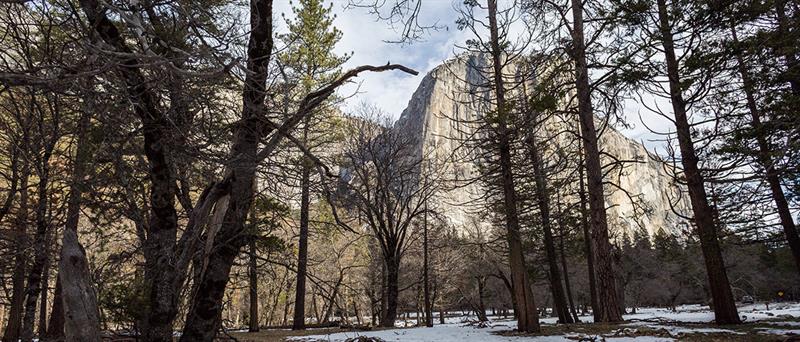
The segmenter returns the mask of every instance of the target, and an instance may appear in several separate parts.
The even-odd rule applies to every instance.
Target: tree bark
[[[433,327],[433,320],[432,313],[433,309],[431,300],[429,274],[429,249],[428,236],[427,203],[426,203],[423,216],[423,288],[425,321],[426,327]]]
[[[259,317],[258,284],[257,260],[255,239],[251,239],[249,243],[249,306],[249,332],[259,332]]]
[[[516,193],[512,171],[511,149],[506,119],[507,113],[504,84],[502,77],[502,68],[501,57],[503,53],[499,42],[497,18],[497,0],[488,0],[488,9],[490,28],[491,52],[493,64],[493,79],[499,125],[498,130],[498,139],[499,159],[503,191],[503,202],[509,248],[509,255],[514,293],[519,311],[516,316],[518,321],[518,330],[525,332],[540,332],[540,327],[535,302],[531,291],[529,278],[524,258],[520,232],[519,219],[516,206],[517,202]]]
[[[301,180],[301,196],[300,219],[300,230],[298,246],[298,255],[297,276],[295,296],[294,316],[292,330],[299,330],[305,329],[305,302],[308,252],[308,246],[310,186],[310,171],[307,158],[303,158],[303,162]],[[304,127],[304,138],[307,136],[308,126]]]
[[[46,267],[48,250],[47,238],[50,228],[47,217],[48,201],[49,196],[47,191],[50,173],[49,163],[54,144],[50,144],[46,147],[37,167],[38,171],[36,222],[36,232],[34,238],[34,261],[32,265],[27,278],[26,291],[25,310],[21,335],[22,342],[32,342],[34,335],[34,327],[36,318],[37,304],[41,293],[44,273]]]
[[[40,337],[45,335],[47,330],[47,322],[48,300],[49,278],[49,262],[50,264],[49,256],[50,252],[46,250],[45,265],[43,272],[42,281],[42,288],[39,313],[38,334]]]
[[[478,304],[475,311],[479,321],[484,322],[488,322],[488,318],[486,315],[486,309],[484,299],[486,277],[482,276],[478,276],[476,280],[477,280]]]
[[[567,264],[565,247],[564,242],[564,237],[566,233],[563,226],[561,219],[557,219],[557,224],[559,228],[559,245],[561,261],[561,266],[564,273],[564,280],[566,291],[567,298],[569,303],[569,309],[573,319],[573,323],[580,321],[578,316],[573,298],[572,289],[571,284],[569,278],[569,273]],[[561,213],[561,209],[560,202],[557,201],[557,212],[560,218]]]
[[[257,149],[261,136],[261,123],[266,93],[266,82],[273,45],[272,28],[272,0],[250,0],[250,18],[251,28],[247,51],[247,74],[242,95],[243,103],[242,118],[236,129],[229,160],[228,171],[225,178],[231,181],[231,192],[226,208],[219,208],[225,212],[223,222],[213,241],[214,246],[207,258],[207,266],[197,281],[198,287],[188,312],[185,326],[180,341],[213,341],[221,322],[222,301],[232,265],[241,248],[248,239],[244,232],[244,221],[251,207],[253,199],[257,161]]]
[[[594,320],[599,322],[599,313],[597,301],[596,280],[596,275],[594,269],[594,255],[592,245],[592,240],[588,218],[587,202],[584,179],[584,165],[583,158],[581,155],[579,169],[579,189],[581,224],[584,241],[584,247],[587,258],[587,275],[590,293],[590,303],[592,310]]]
[[[723,260],[712,213],[704,186],[704,181],[698,166],[699,161],[694,148],[685,103],[681,92],[679,68],[669,21],[666,0],[657,0],[659,25],[659,29],[664,50],[671,101],[675,117],[676,131],[680,147],[681,159],[694,215],[694,221],[700,241],[703,254],[712,297],[716,324],[737,324],[741,323],[735,304]]]
[[[9,212],[12,206],[17,193],[19,191],[20,171],[20,152],[18,148],[13,148],[10,152],[10,162],[9,167],[11,171],[11,176],[8,182],[8,190],[7,195],[0,209],[0,222],[2,222],[5,217]],[[19,140],[25,139],[23,138]]]
[[[751,118],[751,123],[759,150],[758,151],[758,162],[765,171],[765,178],[770,188],[772,197],[779,215],[781,225],[789,247],[792,253],[797,271],[800,272],[800,239],[784,192],[781,183],[781,179],[772,158],[773,149],[767,137],[767,133],[761,119],[761,113],[755,99],[755,92],[752,80],[740,51],[736,50],[737,67],[743,82],[743,90],[746,96],[747,105]],[[734,44],[738,45],[738,39],[735,27],[732,27],[732,37]]]
[[[535,180],[537,202],[544,238],[545,249],[551,287],[553,295],[554,307],[560,323],[575,323],[568,311],[568,305],[561,279],[557,258],[550,219],[549,194],[543,168],[544,167],[534,135],[532,131],[528,139],[530,155],[532,160],[532,168]]]
[[[394,327],[397,316],[399,289],[398,280],[399,282],[399,272],[400,262],[399,258],[393,255],[390,255],[385,257],[386,269],[386,280],[385,309],[380,324],[384,327]]]
[[[59,341],[65,339],[64,332],[64,310],[62,292],[62,281],[57,277],[55,290],[53,299],[53,303],[46,334],[44,334],[45,340]]]
[[[205,270],[198,281],[199,282],[180,341],[213,341],[221,324],[222,299],[229,276],[230,269],[234,260],[239,253],[239,248],[233,240],[237,238],[231,234],[219,234],[217,238],[218,245],[210,256]]]
[[[91,278],[88,261],[85,251],[78,238],[78,226],[81,213],[81,200],[85,187],[85,176],[91,156],[91,150],[88,139],[91,114],[93,103],[89,97],[84,105],[85,109],[78,124],[76,151],[74,159],[67,208],[67,212],[59,264],[59,279],[57,283],[57,294],[60,283],[61,312],[52,314],[61,316],[63,320],[60,331],[51,320],[51,331],[56,332],[63,335],[67,341],[79,341],[96,342],[101,340],[98,308],[96,294]]]
[[[379,313],[379,325],[383,326],[387,311],[388,304],[387,293],[388,295],[388,290],[387,286],[388,282],[388,277],[386,257],[381,264],[381,293]]]
[[[159,111],[157,96],[148,86],[143,73],[139,68],[140,63],[133,57],[124,57],[120,62],[120,66],[117,70],[125,83],[127,92],[136,113],[142,123],[142,134],[144,138],[144,151],[149,164],[148,174],[150,182],[150,218],[148,224],[148,233],[143,245],[143,253],[145,257],[145,279],[149,306],[143,324],[143,340],[149,342],[173,342],[173,322],[178,312],[179,291],[176,287],[178,274],[174,260],[177,234],[177,213],[175,207],[175,200],[177,193],[174,171],[169,159],[167,149],[170,144],[168,131],[174,124]],[[101,39],[121,53],[133,54],[113,22],[107,17],[104,4],[97,0],[81,0],[80,5],[86,15],[90,25]]]
[[[343,281],[345,276],[344,272],[340,272],[339,276],[331,292],[329,303],[323,307],[325,308],[321,323],[328,323],[333,313],[333,309],[336,304],[336,299],[339,295],[339,290]],[[345,306],[346,309],[346,303]]]
[[[571,0],[572,4],[573,24],[572,37],[573,47],[572,54],[575,64],[575,73],[579,115],[587,178],[588,200],[591,222],[591,229],[596,266],[597,294],[597,306],[594,310],[596,322],[621,322],[622,318],[620,314],[612,256],[604,198],[601,162],[597,134],[595,127],[587,65],[583,23],[583,6],[580,0]]]
[[[28,256],[26,252],[26,247],[28,243],[27,231],[28,219],[28,186],[29,168],[25,165],[21,176],[19,193],[20,195],[20,203],[16,218],[14,234],[15,242],[15,258],[12,279],[12,294],[7,324],[5,330],[2,341],[5,342],[18,342],[21,332],[25,293],[25,273],[28,260]]]

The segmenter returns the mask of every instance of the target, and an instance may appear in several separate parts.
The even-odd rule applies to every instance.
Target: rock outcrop
[[[478,86],[485,83],[486,59],[473,55],[450,60],[434,69],[425,76],[394,126],[404,134],[412,134],[419,137],[418,153],[446,160],[445,165],[436,166],[441,170],[446,170],[454,180],[465,180],[477,177],[477,164],[467,155],[475,152],[464,146],[465,139],[475,133],[478,120],[487,111],[485,97],[489,96],[488,89]],[[624,163],[624,168],[609,173],[608,180],[617,184],[624,191],[610,186],[606,188],[606,199],[610,229],[618,236],[623,233],[630,234],[641,226],[651,235],[661,229],[671,232],[685,228],[686,222],[673,211],[684,212],[689,208],[687,201],[679,199],[679,190],[662,163],[651,158],[644,146],[612,129],[606,129],[601,136],[601,149],[618,160],[633,161]],[[471,205],[480,199],[486,191],[477,181],[449,189],[440,196],[438,203],[440,210],[454,226],[461,227],[479,222],[486,223],[486,218]],[[556,145],[570,144],[563,135],[549,139]],[[560,122],[548,122],[544,124],[556,130]],[[635,210],[632,195],[640,207],[646,210]],[[605,163],[611,163],[611,158],[605,158]]]

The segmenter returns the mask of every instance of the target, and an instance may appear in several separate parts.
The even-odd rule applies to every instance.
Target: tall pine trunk
[[[553,294],[554,308],[557,314],[560,323],[574,323],[572,317],[568,311],[568,306],[561,278],[561,274],[556,253],[551,224],[549,194],[547,187],[544,171],[544,165],[540,155],[535,136],[532,131],[528,137],[529,149],[532,161],[532,168],[535,180],[537,204],[539,209],[540,219],[544,237],[545,251],[548,267],[551,289]]]
[[[669,81],[669,90],[675,118],[676,131],[680,148],[681,158],[694,216],[694,221],[700,241],[703,254],[712,297],[716,324],[737,324],[741,323],[735,304],[723,260],[713,216],[704,186],[704,181],[698,166],[699,161],[693,145],[691,130],[686,111],[686,107],[681,90],[679,68],[669,21],[666,0],[657,0],[659,25],[659,29],[663,46]]]
[[[512,170],[511,149],[506,118],[507,113],[504,84],[502,76],[502,64],[501,59],[504,52],[500,46],[497,19],[497,0],[488,0],[488,9],[490,28],[494,89],[496,100],[498,123],[498,138],[499,160],[503,193],[503,204],[509,249],[509,257],[514,294],[517,304],[517,310],[518,330],[525,332],[540,332],[538,313],[530,286],[530,282],[524,257],[520,231],[519,217],[517,211],[517,197]]]
[[[583,24],[583,6],[580,0],[571,0],[573,20],[572,55],[575,65],[575,76],[580,124],[587,180],[588,203],[589,207],[595,267],[597,304],[594,308],[595,322],[618,322],[622,321],[618,302],[612,256],[603,190],[602,169],[597,134],[595,127],[588,72]]]
[[[580,209],[581,225],[584,241],[584,248],[587,259],[587,276],[589,285],[590,297],[590,307],[591,305],[594,320],[597,321],[599,312],[597,302],[596,279],[596,275],[594,269],[594,257],[590,227],[588,220],[587,199],[584,178],[584,164],[582,155],[579,162],[579,189]]]
[[[295,294],[294,315],[292,330],[298,330],[305,329],[305,303],[306,287],[308,248],[310,192],[310,169],[308,158],[303,158],[301,182],[300,230],[298,248],[298,256],[296,288]],[[306,124],[304,128],[304,138],[307,138],[308,126],[308,120],[306,120]]]

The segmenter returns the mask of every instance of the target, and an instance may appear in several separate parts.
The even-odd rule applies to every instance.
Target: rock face
[[[476,132],[478,119],[487,111],[485,98],[489,96],[488,89],[476,85],[485,84],[486,59],[475,55],[469,55],[450,60],[434,69],[424,77],[393,128],[418,137],[418,153],[443,161],[435,167],[448,174],[448,178],[464,184],[444,191],[437,202],[440,211],[456,228],[488,223],[484,213],[478,213],[474,205],[487,192],[479,182],[463,182],[478,177],[476,159],[469,156],[475,150],[464,146],[465,139]],[[624,163],[622,168],[608,173],[607,180],[619,185],[622,190],[609,186],[605,188],[608,220],[613,235],[629,234],[643,227],[651,236],[660,230],[675,232],[686,227],[686,223],[675,211],[685,213],[689,207],[685,197],[681,200],[679,189],[661,162],[653,160],[642,145],[611,129],[606,129],[600,137],[601,150],[619,160],[637,161]],[[550,143],[565,148],[575,141],[569,142],[565,134],[545,137]],[[543,124],[548,132],[563,131],[564,123],[553,119]],[[636,210],[631,196],[635,197],[636,206],[646,210]],[[609,165],[613,159],[606,157],[604,163]]]

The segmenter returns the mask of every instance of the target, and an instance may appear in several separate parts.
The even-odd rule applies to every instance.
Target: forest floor
[[[360,336],[380,338],[385,341],[436,341],[451,342],[482,341],[492,342],[521,341],[541,342],[598,341],[621,342],[633,341],[650,342],[687,341],[800,341],[800,303],[771,303],[768,311],[765,304],[744,305],[738,309],[745,324],[733,326],[718,326],[713,324],[713,313],[707,306],[693,305],[680,306],[674,311],[656,308],[640,308],[636,314],[624,315],[625,322],[617,325],[593,324],[590,316],[580,317],[583,323],[556,326],[554,317],[542,318],[542,333],[533,335],[515,332],[516,322],[509,318],[497,318],[484,325],[475,325],[475,316],[448,317],[445,324],[438,324],[431,328],[419,327],[364,331],[348,331],[337,328],[314,329],[298,332],[287,330],[267,330],[257,333],[237,333],[231,334],[241,342],[264,342],[291,341],[304,342],[343,341]],[[399,321],[398,326],[417,323]]]

